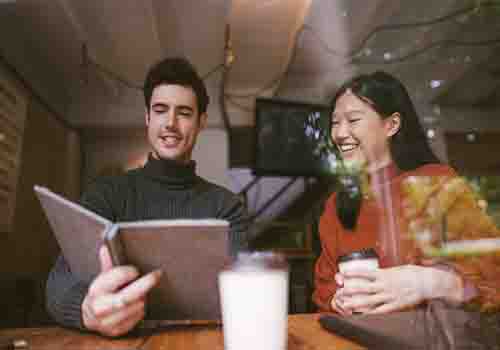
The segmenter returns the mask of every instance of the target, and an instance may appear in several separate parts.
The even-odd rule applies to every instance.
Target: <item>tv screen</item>
[[[256,175],[269,176],[303,176],[312,177],[325,175],[328,166],[326,157],[318,152],[318,133],[329,127],[329,112],[327,107],[322,105],[263,98],[258,98],[256,102],[256,142],[255,161],[253,170]]]

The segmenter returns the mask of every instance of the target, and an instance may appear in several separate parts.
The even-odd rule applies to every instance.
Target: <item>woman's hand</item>
[[[440,298],[455,302],[460,301],[463,296],[463,288],[461,278],[454,273],[433,268],[413,265],[405,265],[396,267],[374,270],[352,270],[344,273],[335,280],[343,282],[343,286],[337,293],[334,298],[336,306],[341,305],[344,311],[355,310],[360,310],[364,313],[386,313],[401,310],[421,303],[426,300]]]
[[[330,303],[331,308],[338,313],[345,316],[346,315],[350,315],[354,312],[353,311],[352,309],[348,309],[344,307],[345,300],[342,295],[342,288],[344,281],[343,275],[339,273],[338,272],[335,276],[335,278],[336,282],[339,287],[333,297]]]

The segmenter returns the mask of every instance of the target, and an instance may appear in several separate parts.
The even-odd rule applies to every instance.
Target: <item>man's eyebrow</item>
[[[165,103],[161,102],[156,102],[152,104],[151,108],[157,107],[161,107],[165,108],[169,106]]]

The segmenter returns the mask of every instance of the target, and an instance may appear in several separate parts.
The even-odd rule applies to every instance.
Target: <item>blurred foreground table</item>
[[[46,328],[32,328],[0,330],[0,344],[7,340],[22,339],[27,340],[30,350],[56,350],[61,349],[84,350],[160,350],[164,349],[173,350],[180,349],[184,350],[199,349],[224,350],[223,337],[221,327],[212,326],[208,327],[198,326],[194,327],[181,327],[158,331],[149,335],[131,336],[114,340],[99,336],[56,327]],[[288,350],[326,350],[330,349],[341,350],[355,350],[363,348],[339,336],[333,334],[323,329],[318,322],[319,314],[302,314],[298,315],[290,315],[288,319]]]

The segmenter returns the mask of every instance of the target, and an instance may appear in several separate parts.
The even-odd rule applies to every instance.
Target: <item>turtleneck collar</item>
[[[370,177],[373,184],[377,185],[378,184],[380,185],[392,182],[401,172],[401,171],[394,162],[390,162],[388,165],[370,173]]]
[[[196,170],[196,162],[193,160],[186,164],[181,163],[174,160],[164,159],[157,159],[153,157],[151,153],[149,153],[147,161],[143,168],[146,175],[157,180],[161,181],[176,187],[185,187],[194,184],[197,178],[195,170]]]

